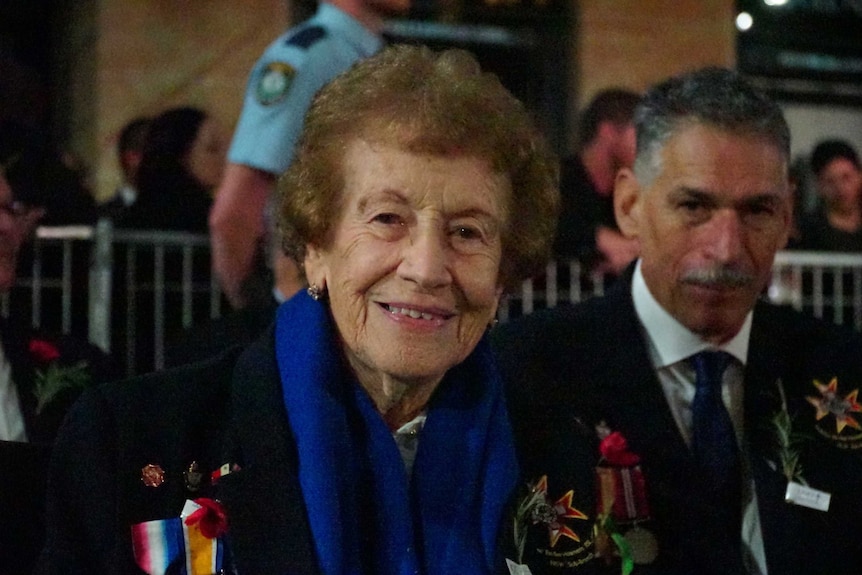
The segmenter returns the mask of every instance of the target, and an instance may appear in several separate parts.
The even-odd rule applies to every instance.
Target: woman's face
[[[224,137],[217,122],[211,118],[206,118],[201,124],[194,141],[188,153],[188,170],[203,186],[209,189],[213,189],[219,185],[224,171],[226,150]]]
[[[344,186],[340,216],[332,228],[327,246],[309,246],[305,263],[308,282],[327,289],[329,305],[349,361],[362,383],[389,378],[408,384],[438,382],[448,369],[461,362],[473,349],[494,317],[501,292],[500,269],[502,234],[508,218],[506,206],[511,192],[508,177],[492,172],[485,162],[472,157],[444,157],[410,153],[394,146],[355,140],[347,149],[344,159]]]

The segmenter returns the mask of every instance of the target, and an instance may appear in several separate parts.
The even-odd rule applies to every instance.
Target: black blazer
[[[130,526],[145,521],[178,517],[185,500],[208,496],[222,501],[229,520],[227,540],[230,563],[237,573],[260,575],[315,575],[320,574],[298,476],[298,457],[284,406],[274,347],[273,329],[246,349],[234,348],[210,360],[88,390],[73,407],[56,441],[50,467],[48,505],[48,536],[35,573],[42,574],[140,574],[132,553]],[[214,485],[205,481],[193,492],[182,475],[194,461],[206,476],[223,464],[237,464],[240,469],[220,478]],[[166,480],[160,487],[147,487],[142,481],[142,467],[151,464],[162,467]]]
[[[649,359],[644,336],[630,296],[631,272],[606,295],[580,304],[536,313],[498,328],[492,333],[510,393],[509,405],[527,477],[547,473],[552,477],[557,466],[574,466],[566,445],[569,439],[595,434],[595,425],[603,421],[626,437],[632,451],[641,456],[653,518],[649,526],[659,539],[659,559],[650,566],[636,566],[635,573],[725,573],[721,557],[713,557],[698,538],[700,519],[710,512],[694,478],[692,457],[678,430]],[[755,309],[745,376],[745,438],[749,446],[749,462],[755,482],[769,574],[859,573],[862,556],[862,432],[849,428],[838,435],[834,415],[816,420],[816,409],[807,398],[820,396],[813,380],[825,383],[836,377],[841,398],[862,387],[862,340],[860,334],[778,307],[759,302]],[[778,455],[770,421],[780,407],[776,382],[782,380],[790,412],[794,417],[794,430],[811,439],[802,448],[802,471],[810,486],[833,494],[829,512],[823,512],[784,503],[785,477],[774,468]],[[576,442],[575,461],[583,460],[581,442]],[[596,449],[592,465],[599,461]]]
[[[0,516],[0,570],[6,575],[30,573],[43,541],[44,531],[44,500],[49,456],[52,443],[68,408],[81,393],[81,389],[69,389],[62,392],[37,412],[37,398],[35,392],[37,369],[45,369],[29,350],[30,341],[37,339],[49,342],[56,347],[60,355],[58,362],[62,365],[72,365],[82,360],[86,361],[91,385],[114,378],[118,372],[111,358],[96,347],[68,336],[56,337],[38,332],[9,320],[0,318],[0,337],[5,355],[11,366],[11,376],[15,385],[29,443],[0,442]]]

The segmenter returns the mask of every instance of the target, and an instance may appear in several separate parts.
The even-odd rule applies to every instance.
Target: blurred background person
[[[130,207],[134,204],[138,197],[137,182],[137,173],[143,154],[144,146],[151,119],[147,117],[136,117],[123,126],[119,134],[117,142],[117,157],[121,170],[123,181],[117,189],[114,196],[99,206],[100,214],[111,219],[116,223],[121,221]]]
[[[121,229],[184,232],[208,234],[207,220],[212,204],[212,193],[223,175],[225,142],[218,122],[203,110],[189,105],[166,110],[151,120],[137,172],[138,198],[117,224]],[[153,252],[144,250],[136,256],[133,279],[140,288],[136,291],[134,325],[126,325],[126,314],[115,314],[112,319],[112,349],[125,349],[129,347],[125,337],[129,330],[134,330],[134,373],[150,372],[156,365],[156,313],[154,289],[141,287],[153,284],[157,260]],[[163,336],[168,341],[183,331],[183,291],[184,266],[182,250],[174,249],[166,252],[162,260],[164,265]],[[210,278],[209,257],[199,257],[192,260],[192,278]],[[192,308],[192,319],[196,323],[209,317],[209,303],[199,299]],[[114,300],[120,302],[127,301],[128,295],[124,281],[114,283]],[[125,257],[118,257],[114,263],[114,272],[117,278],[124,278],[128,272]]]
[[[558,198],[557,162],[523,105],[465,51],[434,53],[425,48],[396,46],[360,63],[321,90],[310,109],[295,160],[282,181],[280,219],[285,251],[300,262],[309,286],[279,307],[274,327],[238,357],[236,350],[213,360],[95,389],[78,402],[55,447],[49,493],[49,537],[38,573],[134,572],[132,527],[146,521],[148,530],[178,519],[187,497],[217,499],[228,523],[224,572],[309,575],[420,573],[490,575],[503,566],[499,533],[509,498],[517,482],[517,463],[501,384],[485,335],[504,292],[544,266],[549,255]],[[205,476],[227,464],[215,485],[198,483],[192,495],[182,477],[192,461]]]
[[[73,225],[78,224],[91,225],[97,220],[97,206],[80,167],[73,164],[70,156],[63,153],[45,133],[12,120],[0,122],[0,161],[5,167],[6,180],[18,198],[25,199],[33,204],[44,207],[45,212],[40,221],[40,225],[51,226]]]
[[[0,440],[25,441],[48,444],[52,441],[66,409],[81,390],[75,381],[58,381],[52,388],[52,381],[45,381],[41,389],[37,371],[46,374],[53,364],[68,366],[84,361],[87,367],[82,372],[87,383],[92,380],[103,381],[119,376],[112,360],[99,349],[83,340],[64,335],[58,335],[46,330],[34,330],[30,324],[30,317],[15,316],[14,312],[9,318],[0,317]],[[17,199],[0,166],[0,293],[7,293],[16,284],[20,250],[32,237],[32,233],[47,209],[31,201]]]
[[[385,17],[407,12],[411,0],[329,0],[320,2],[314,16],[283,34],[268,47],[251,71],[243,107],[230,149],[225,177],[218,191],[210,220],[213,266],[225,294],[233,307],[242,307],[252,299],[267,300],[272,282],[269,268],[272,258],[284,257],[279,252],[267,254],[264,247],[270,245],[266,235],[272,233],[272,223],[266,214],[276,180],[290,164],[306,111],[315,93],[330,80],[359,60],[375,53],[383,47],[381,33]],[[280,265],[293,265],[286,258]]]
[[[620,232],[614,216],[613,199],[614,180],[619,169],[632,166],[635,155],[635,129],[633,119],[635,108],[640,100],[640,95],[630,90],[608,89],[597,93],[582,112],[578,126],[578,152],[565,158],[561,165],[561,208],[553,254],[558,260],[579,259],[588,269],[613,276],[617,275],[637,256],[637,242],[624,237]]]
[[[225,163],[225,140],[217,121],[201,109],[187,106],[167,110],[153,119],[148,130],[137,174],[138,197],[121,223],[122,227],[133,229],[152,229],[208,233],[207,219],[212,205],[212,194],[222,177]]]
[[[5,178],[16,200],[26,205],[40,207],[38,226],[52,226],[94,225],[97,219],[97,206],[81,170],[68,164],[69,156],[63,154],[42,131],[11,120],[0,122],[0,165],[4,166]],[[87,292],[90,249],[86,242],[73,242],[71,246],[71,333],[82,340],[86,340],[88,332],[88,303]],[[41,327],[54,332],[62,331],[63,304],[60,298],[45,298],[41,303]],[[60,249],[42,250],[40,257],[40,271],[44,278],[61,278],[64,270],[64,255]],[[34,242],[23,242],[18,253],[18,269],[24,277],[29,277],[36,258]],[[29,310],[34,300],[30,291],[14,289],[10,293],[10,313],[24,315],[23,310]]]
[[[816,179],[816,188],[820,200],[818,208],[811,214],[805,217],[800,226],[799,249],[823,251],[853,252],[862,253],[862,168],[856,151],[847,141],[831,139],[822,141],[813,148],[810,160],[811,169]]]

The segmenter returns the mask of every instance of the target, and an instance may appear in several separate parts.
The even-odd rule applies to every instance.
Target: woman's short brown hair
[[[316,96],[306,116],[304,127],[292,164],[279,183],[281,197],[280,222],[284,251],[302,264],[307,244],[326,246],[341,209],[343,183],[342,162],[348,144],[357,139],[394,144],[409,152],[442,155],[472,156],[487,161],[494,170],[509,177],[512,191],[508,207],[508,222],[502,233],[503,255],[500,280],[508,290],[540,270],[548,260],[555,229],[559,199],[558,184],[558,163],[522,103],[509,93],[494,75],[482,72],[474,57],[462,50],[432,51],[424,47],[394,45],[359,63],[324,87]]]

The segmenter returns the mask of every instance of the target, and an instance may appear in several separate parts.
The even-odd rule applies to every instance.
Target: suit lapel
[[[618,341],[617,345],[627,352],[616,354],[601,354],[603,365],[598,372],[603,374],[600,381],[601,412],[613,415],[608,422],[612,429],[621,431],[627,439],[632,450],[648,460],[667,461],[675,467],[688,464],[690,460],[687,447],[678,429],[648,355],[646,342],[630,296],[629,283],[625,282],[625,288],[615,289],[606,296],[608,309],[613,311],[605,315],[601,324],[606,333],[599,341]]]
[[[800,565],[810,560],[804,553],[810,539],[806,534],[806,521],[800,521],[800,515],[809,512],[784,502],[787,481],[780,469],[778,448],[771,423],[774,415],[781,409],[777,381],[788,372],[784,359],[793,350],[781,349],[773,331],[781,328],[767,317],[769,310],[760,305],[755,312],[749,345],[748,363],[745,374],[745,434],[749,449],[749,463],[756,490],[759,515],[768,571],[772,573],[787,573],[796,572]]]

